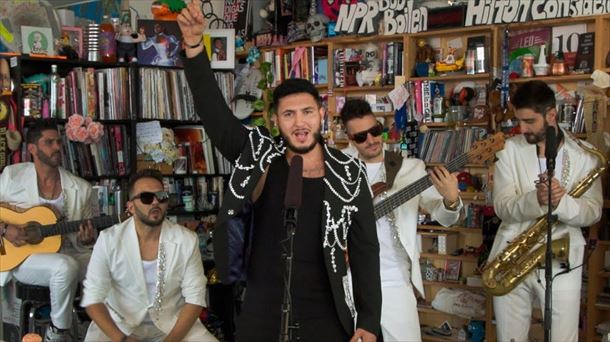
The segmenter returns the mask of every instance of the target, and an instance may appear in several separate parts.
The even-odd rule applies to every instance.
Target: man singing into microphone
[[[188,5],[177,18],[184,40],[186,57],[183,62],[197,112],[213,143],[235,166],[214,230],[215,260],[222,282],[226,284],[246,279],[248,292],[237,325],[238,341],[277,341],[280,335],[281,307],[284,287],[283,278],[284,267],[281,254],[281,241],[286,238],[282,212],[291,160],[294,155],[301,155],[303,162],[302,171],[303,183],[295,236],[291,294],[293,322],[300,326],[292,335],[302,341],[375,341],[380,329],[381,294],[379,272],[379,252],[371,196],[362,165],[354,159],[325,145],[321,138],[321,123],[325,115],[318,92],[310,82],[300,79],[287,80],[275,89],[273,96],[274,122],[282,135],[277,141],[262,127],[246,127],[231,113],[217,85],[202,43],[202,35],[205,25],[199,0],[195,0]],[[346,279],[348,260],[353,280],[353,298]]]
[[[593,224],[601,218],[602,192],[600,179],[596,179],[594,183],[579,199],[568,194],[578,182],[586,178],[589,171],[598,167],[598,159],[583,149],[580,144],[591,146],[585,142],[576,141],[557,125],[557,116],[555,94],[543,81],[529,81],[519,88],[512,100],[522,134],[507,140],[504,149],[497,154],[498,160],[495,167],[493,195],[496,214],[503,220],[497,233],[490,255],[490,260],[503,251],[509,242],[528,229],[540,217],[547,213],[548,205],[552,206],[558,222],[553,231],[553,240],[563,237],[570,237],[568,266],[553,260],[553,274],[563,273],[554,278],[552,289],[552,339],[559,341],[577,341],[582,267],[585,244],[580,228]],[[531,317],[532,303],[536,300],[540,308],[544,308],[545,288],[545,270],[540,268],[534,270],[508,294],[494,297],[494,304],[498,341],[527,341]],[[545,156],[553,157],[555,151],[545,151],[551,144],[556,146],[555,167],[549,190],[547,179],[547,161]],[[547,127],[556,128],[557,144],[546,143]],[[547,202],[550,190],[551,202]]]

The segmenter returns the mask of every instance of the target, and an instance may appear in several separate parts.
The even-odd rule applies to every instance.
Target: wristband
[[[186,48],[193,49],[198,47],[202,45],[203,40],[203,36],[201,36],[200,40],[195,44],[194,45],[190,45],[185,42],[187,41],[183,41],[183,43]]]
[[[454,202],[449,204],[447,204],[447,201],[443,201],[444,203],[444,205],[447,210],[454,211],[458,209],[460,201],[459,198]]]

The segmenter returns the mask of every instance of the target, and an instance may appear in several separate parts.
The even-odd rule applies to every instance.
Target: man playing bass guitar
[[[458,220],[462,203],[459,196],[457,178],[444,167],[438,167],[428,173],[433,186],[402,204],[386,216],[380,217],[375,210],[377,221],[377,232],[380,248],[380,270],[382,290],[382,306],[381,325],[384,341],[421,341],[420,329],[417,309],[416,290],[423,298],[424,292],[419,262],[419,254],[416,239],[418,210],[420,206],[430,212],[433,219],[446,226],[453,224]],[[386,183],[387,194],[391,194],[427,175],[423,161],[416,159],[403,159],[401,155],[390,151],[383,151],[382,133],[383,127],[376,119],[368,103],[360,99],[347,100],[341,112],[341,118],[346,129],[350,140],[357,151],[357,157],[366,164],[369,183],[375,192],[375,184],[381,182]]]

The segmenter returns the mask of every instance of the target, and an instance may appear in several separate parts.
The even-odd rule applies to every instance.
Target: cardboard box
[[[160,163],[156,163],[151,160],[145,160],[145,156],[139,155],[137,157],[137,171],[144,169],[155,169],[160,171],[164,175],[173,175],[173,166],[169,164],[164,162]]]

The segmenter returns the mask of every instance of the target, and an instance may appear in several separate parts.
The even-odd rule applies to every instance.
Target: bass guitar
[[[468,163],[477,164],[482,164],[495,158],[495,153],[503,148],[505,139],[503,133],[499,132],[488,138],[474,143],[469,152],[461,154],[458,157],[446,164],[447,170],[452,173],[457,171]],[[376,220],[383,217],[411,199],[420,194],[433,184],[429,176],[425,176],[392,194],[382,200],[374,205],[374,212]],[[372,189],[375,196],[388,190],[386,183],[380,182],[372,185]]]
[[[0,249],[4,248],[5,253],[0,253],[0,272],[9,271],[21,264],[24,260],[32,254],[39,253],[55,253],[61,248],[61,235],[73,232],[77,232],[81,223],[87,220],[82,220],[66,222],[58,221],[61,216],[54,207],[47,205],[40,205],[28,209],[24,209],[9,205],[4,203],[0,203],[0,223],[16,225],[25,230],[27,238],[28,244],[18,247],[15,246],[4,237],[0,243]],[[130,216],[127,214],[120,215],[113,215],[96,217],[89,219],[95,229],[101,230],[121,222]]]

